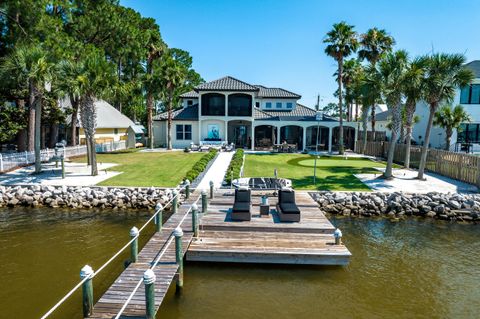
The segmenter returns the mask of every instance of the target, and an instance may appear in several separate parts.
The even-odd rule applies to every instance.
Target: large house
[[[198,85],[194,90],[181,95],[182,108],[173,111],[172,138],[172,147],[177,148],[184,148],[193,144],[224,143],[233,144],[237,147],[259,150],[269,150],[276,144],[295,144],[298,150],[314,149],[317,142],[317,129],[319,133],[318,143],[319,150],[333,152],[338,144],[339,125],[338,120],[320,112],[299,104],[300,95],[280,88],[270,88],[260,85],[254,85],[227,76],[216,80]],[[154,117],[154,140],[156,146],[165,146],[167,142],[167,113],[163,113]],[[347,148],[354,150],[356,123],[351,122],[345,122],[344,127],[345,144]]]

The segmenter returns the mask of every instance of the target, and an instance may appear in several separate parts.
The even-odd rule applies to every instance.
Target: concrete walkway
[[[107,171],[107,169],[115,166],[118,164],[106,163],[98,163],[98,176],[90,176],[91,168],[83,163],[75,163],[65,162],[65,179],[61,178],[61,168],[56,168],[54,163],[46,163],[42,164],[42,173],[38,174],[33,174],[34,170],[34,165],[18,169],[4,174],[0,174],[0,185],[53,185],[80,186],[92,186],[121,173],[122,172]]]
[[[217,157],[203,177],[197,187],[199,189],[209,189],[209,185],[210,181],[214,181],[214,188],[219,189],[222,185],[223,179],[230,163],[235,152],[220,152]]]
[[[387,192],[421,193],[437,192],[442,193],[475,193],[478,191],[476,186],[472,185],[430,172],[425,173],[426,181],[423,181],[416,179],[417,171],[405,169],[394,169],[393,172],[394,178],[390,180],[386,180],[378,177],[384,172],[385,168],[375,168],[379,171],[378,174],[356,174],[355,176],[374,191]]]

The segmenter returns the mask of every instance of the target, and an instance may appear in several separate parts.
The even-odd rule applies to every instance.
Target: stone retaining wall
[[[157,203],[161,203],[162,205],[172,198],[172,191],[156,188],[128,188],[106,187],[74,187],[62,186],[58,187],[34,185],[35,186],[14,186],[10,187],[0,186],[0,207],[13,207],[17,206],[36,207],[42,207],[91,208],[130,209],[153,209]]]
[[[437,193],[417,194],[395,193],[382,193],[376,192],[368,193],[354,192],[348,193],[324,192],[320,192],[312,195],[314,199],[319,203],[322,210],[328,213],[348,216],[352,215],[357,216],[379,216],[383,215],[393,218],[401,218],[405,216],[420,216],[445,220],[458,221],[480,221],[480,195],[476,194],[449,194]]]

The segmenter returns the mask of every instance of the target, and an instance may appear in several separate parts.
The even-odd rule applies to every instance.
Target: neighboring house
[[[96,127],[95,140],[97,144],[112,142],[117,142],[123,140],[127,141],[127,148],[135,147],[135,135],[138,130],[138,126],[130,119],[104,100],[99,100],[94,103],[97,113],[96,120],[97,124]],[[80,115],[79,113],[76,123],[78,130],[78,140],[80,144],[85,144],[85,134],[83,129],[81,126]],[[69,98],[62,100],[62,108],[71,108]],[[68,125],[71,121],[71,115],[67,117]],[[130,142],[128,141],[131,134]]]
[[[299,150],[314,149],[317,141],[317,126],[320,133],[318,141],[321,150],[332,152],[338,140],[338,120],[319,112],[298,103],[301,96],[295,93],[279,88],[270,88],[260,85],[252,85],[229,76],[216,80],[198,85],[194,90],[181,95],[182,108],[173,111],[172,138],[172,144],[174,148],[182,148],[187,147],[192,143],[196,144],[207,143],[232,143],[237,147],[253,149],[271,149],[273,145],[282,143],[295,144]],[[167,142],[167,120],[168,114],[165,112],[154,117],[154,136],[156,146],[165,146]],[[348,148],[353,149],[355,141],[356,122],[345,122],[345,143]]]

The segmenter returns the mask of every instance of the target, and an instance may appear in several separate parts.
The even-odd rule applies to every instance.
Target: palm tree
[[[424,100],[429,104],[430,112],[426,130],[424,144],[422,149],[418,174],[418,179],[424,179],[424,174],[430,137],[434,116],[441,102],[450,103],[453,99],[458,88],[468,85],[473,80],[473,73],[469,70],[463,67],[465,60],[465,56],[461,54],[454,54],[439,53],[429,56],[423,57],[421,62],[425,64],[424,89]]]
[[[449,150],[451,142],[451,138],[454,129],[458,129],[461,124],[465,122],[470,122],[471,120],[469,115],[464,109],[461,105],[457,105],[452,109],[451,105],[444,105],[435,113],[434,118],[433,125],[441,127],[445,129],[446,135],[446,139],[445,150]]]
[[[384,178],[393,178],[392,172],[394,153],[402,120],[402,88],[404,81],[405,72],[408,64],[408,53],[402,49],[393,53],[388,53],[383,59],[379,61],[379,65],[378,70],[382,85],[382,91],[386,104],[392,115],[391,140],[389,145],[386,168],[384,174]]]
[[[113,64],[105,60],[104,56],[99,53],[91,53],[80,64],[80,73],[75,79],[74,86],[78,88],[81,124],[85,132],[89,161],[91,168],[91,175],[94,176],[98,175],[95,145],[96,117],[96,109],[94,104],[97,99],[101,98],[107,94],[109,89],[113,86],[117,78],[115,72],[115,68]]]
[[[47,60],[46,53],[39,45],[18,45],[12,53],[3,60],[2,67],[2,72],[11,72],[19,77],[19,82],[23,82],[28,86],[29,104],[29,119],[28,130],[29,134],[28,149],[31,151],[33,147],[35,154],[35,173],[41,172],[41,124],[42,104],[46,88],[51,81],[53,76],[54,65]]]
[[[395,42],[394,38],[387,33],[384,29],[372,28],[365,33],[360,36],[360,44],[361,48],[358,53],[360,60],[367,60],[371,66],[375,68],[376,64],[386,53],[391,52]],[[372,138],[375,140],[375,116],[376,118],[375,110],[375,106],[371,105]]]
[[[361,82],[361,88],[362,112],[363,134],[363,147],[362,152],[364,155],[366,151],[367,141],[367,136],[368,114],[370,107],[374,107],[377,103],[381,102],[382,82],[379,72],[375,66],[369,65],[365,70],[363,78]]]
[[[172,128],[173,112],[174,106],[178,104],[178,94],[177,89],[183,85],[186,80],[187,75],[187,71],[180,62],[176,60],[170,51],[164,55],[161,63],[159,75],[164,91],[162,92],[163,100],[165,101],[166,109],[168,113],[167,122],[167,149],[172,150]]]
[[[81,86],[79,79],[81,76],[84,68],[83,61],[79,60],[65,60],[60,62],[59,69],[60,76],[62,80],[59,82],[60,88],[70,100],[72,108],[71,120],[70,135],[70,145],[75,146],[77,142],[76,140],[77,132],[77,121],[80,102]]]
[[[353,114],[353,103],[358,99],[356,95],[359,90],[355,90],[358,85],[358,80],[361,74],[362,70],[362,66],[357,59],[349,59],[344,62],[343,71],[342,81],[345,88],[345,100],[347,107],[347,121],[352,121],[353,119],[352,112]],[[358,102],[357,104],[357,114],[358,112]],[[337,77],[339,75],[336,73]]]
[[[406,99],[405,108],[405,119],[404,124],[406,131],[405,137],[406,141],[406,150],[405,154],[404,167],[408,169],[410,166],[410,151],[415,110],[416,111],[416,103],[422,98],[423,89],[424,63],[422,59],[417,58],[410,63],[405,74],[403,90]]]
[[[343,128],[343,109],[342,104],[343,64],[344,58],[357,51],[358,44],[357,35],[354,30],[354,26],[348,24],[344,22],[333,24],[333,29],[327,33],[327,35],[323,42],[328,44],[325,50],[326,54],[334,58],[338,65],[337,76],[338,87],[339,109],[339,154],[344,154]]]

